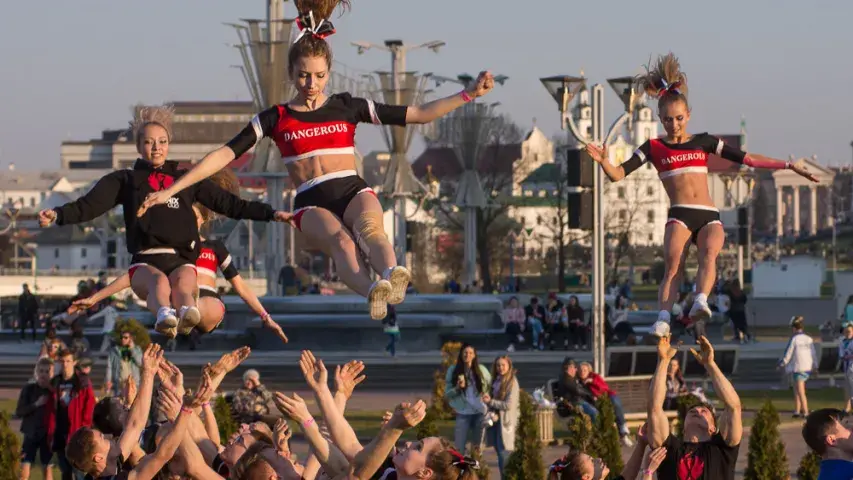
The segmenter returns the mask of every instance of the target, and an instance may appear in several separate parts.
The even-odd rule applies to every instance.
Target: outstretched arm
[[[480,73],[477,79],[466,89],[459,93],[450,96],[435,100],[420,106],[412,106],[408,107],[405,119],[407,124],[423,124],[431,122],[446,115],[476,98],[484,95],[490,91],[494,85],[494,77],[490,72],[486,71]]]
[[[130,275],[126,273],[116,279],[104,288],[96,292],[89,297],[74,301],[71,306],[67,309],[67,313],[71,314],[84,311],[90,308],[94,305],[130,287]]]
[[[647,440],[650,447],[655,448],[662,446],[670,434],[669,423],[663,408],[666,392],[666,383],[667,369],[670,361],[677,352],[675,348],[671,347],[669,337],[662,337],[658,345],[658,363],[653,377],[652,377],[647,407],[648,411],[647,432]]]
[[[126,424],[118,442],[123,458],[128,458],[134,446],[138,443],[140,435],[146,424],[150,410],[153,391],[154,378],[159,368],[162,357],[162,351],[158,345],[152,343],[146,349],[143,359],[140,385],[137,394],[129,411]]]
[[[740,400],[733,386],[721,371],[714,360],[714,351],[712,346],[705,336],[699,337],[700,353],[691,348],[691,352],[698,361],[705,366],[706,370],[711,378],[714,390],[725,405],[726,409],[719,417],[719,431],[727,445],[732,446],[740,444],[742,436],[742,409]]]

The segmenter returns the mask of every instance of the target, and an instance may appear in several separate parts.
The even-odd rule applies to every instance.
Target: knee
[[[170,288],[170,283],[168,277],[161,273],[156,275],[152,277],[151,283],[153,287],[152,291],[153,290],[160,291],[168,291]]]
[[[172,286],[174,290],[178,290],[182,292],[188,292],[192,291],[196,288],[197,284],[197,278],[194,272],[182,271],[176,276],[172,282]]]
[[[714,246],[712,247],[706,247],[699,249],[698,253],[699,261],[707,263],[714,263],[721,249],[718,247]]]
[[[358,221],[356,230],[359,238],[368,241],[387,240],[384,229],[382,214],[377,212],[366,212],[361,214]]]
[[[354,251],[355,249],[355,245],[353,240],[351,236],[347,231],[343,230],[339,230],[333,237],[333,243],[334,247],[340,250],[347,252]]]

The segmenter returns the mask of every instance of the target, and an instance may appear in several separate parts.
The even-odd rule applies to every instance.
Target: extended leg
[[[677,288],[675,281],[681,271],[687,249],[692,233],[682,223],[675,221],[670,221],[666,227],[664,244],[665,266],[665,272],[659,288],[658,302],[660,311],[658,319],[653,326],[652,332],[659,337],[669,334],[670,311],[676,299],[675,293]]]
[[[191,265],[186,265],[178,268],[169,274],[169,279],[171,286],[171,297],[172,305],[179,313],[180,322],[178,326],[177,333],[187,335],[198,325],[201,320],[201,315],[196,304],[195,294],[198,288],[197,283],[197,273],[195,267]]]
[[[146,303],[149,310],[156,315],[155,329],[159,332],[174,337],[174,330],[177,326],[177,317],[170,303],[171,289],[168,278],[164,273],[148,265],[141,265],[136,267],[131,279],[131,288],[138,297],[146,299]]]
[[[716,280],[716,260],[725,240],[725,234],[722,226],[718,221],[705,226],[699,231],[697,240],[698,252],[698,269],[696,279],[696,294],[693,306],[689,316],[698,322],[707,321],[712,314],[707,302],[707,296],[710,292]]]

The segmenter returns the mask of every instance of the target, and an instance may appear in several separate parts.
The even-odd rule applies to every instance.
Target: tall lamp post
[[[605,133],[604,126],[604,107],[603,103],[604,87],[600,84],[595,84],[591,90],[591,132],[580,131],[569,107],[572,100],[581,89],[585,87],[587,78],[565,75],[540,78],[541,82],[558,104],[561,115],[561,127],[566,130],[582,145],[589,143],[608,145],[614,134],[620,130],[625,123],[630,121],[639,95],[634,89],[634,77],[618,77],[607,80],[625,105],[625,112],[617,118]],[[593,233],[592,237],[593,265],[592,295],[593,299],[593,367],[595,371],[604,374],[606,370],[605,300],[605,279],[604,196],[604,176],[601,168],[594,168],[593,173]]]
[[[445,128],[439,135],[448,142],[455,153],[463,172],[458,184],[455,200],[456,206],[465,210],[464,239],[464,285],[471,287],[476,279],[477,265],[477,212],[481,209],[488,208],[491,202],[482,185],[478,172],[480,156],[487,143],[495,121],[494,110],[500,102],[488,104],[472,101],[447,116],[443,124]],[[437,87],[446,82],[459,84],[466,89],[477,79],[470,74],[461,74],[454,78],[431,75]],[[494,81],[503,86],[508,77],[504,75],[496,75]]]

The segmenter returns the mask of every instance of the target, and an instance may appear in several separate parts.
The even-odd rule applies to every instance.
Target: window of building
[[[57,248],[55,248],[54,253],[54,258],[59,258],[59,249]]]
[[[647,189],[647,195],[650,196],[654,196],[654,189],[652,186],[648,186]]]
[[[625,210],[620,210],[619,213],[619,220],[623,221],[627,220],[627,211]]]
[[[651,234],[648,234],[648,241],[651,242],[653,241],[653,234],[649,233]]]
[[[647,213],[647,219],[648,223],[654,223],[655,213],[655,211],[653,210],[648,210]]]
[[[617,197],[620,199],[624,199],[625,197],[625,187],[621,187],[621,186],[617,188]]]
[[[84,246],[82,249],[81,247],[81,258],[86,258],[87,256],[87,250]]]
[[[35,207],[36,205],[36,199],[35,197],[31,197],[30,200],[30,207]]]

